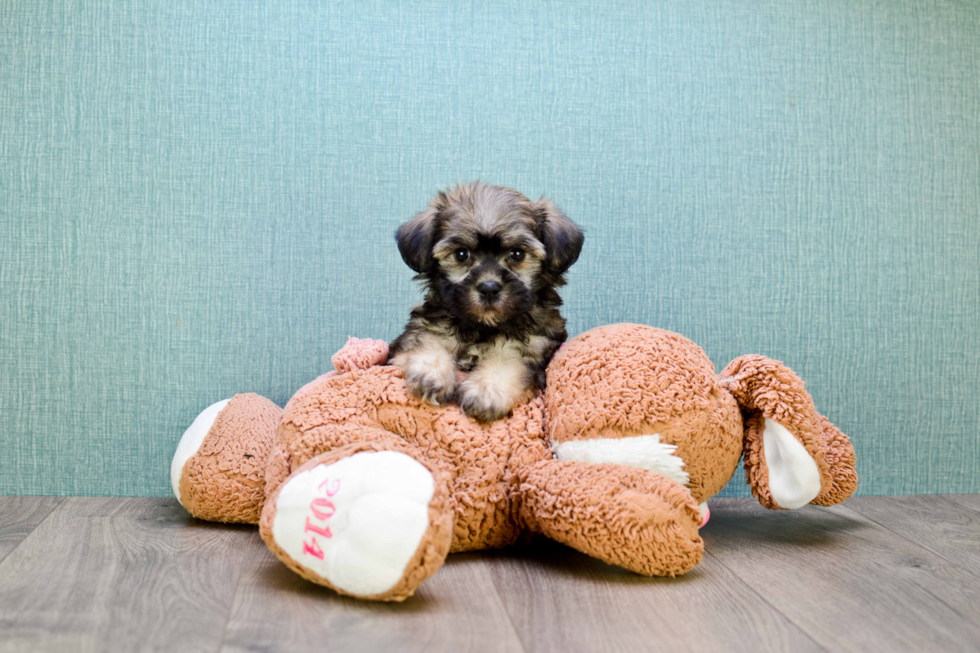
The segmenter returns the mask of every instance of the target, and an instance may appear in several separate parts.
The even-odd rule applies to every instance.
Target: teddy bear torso
[[[515,408],[510,418],[485,425],[475,422],[454,405],[436,408],[417,399],[408,392],[400,370],[391,366],[376,366],[322,379],[287,405],[278,430],[279,457],[286,465],[276,476],[281,478],[315,456],[354,442],[396,440],[398,444],[410,446],[437,468],[449,474],[455,515],[452,551],[461,551],[505,546],[517,540],[523,529],[518,513],[518,472],[529,465],[553,457],[544,432],[543,400],[539,397]]]

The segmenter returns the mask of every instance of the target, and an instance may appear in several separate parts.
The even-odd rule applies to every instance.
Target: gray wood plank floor
[[[644,579],[543,539],[502,551],[456,555],[405,604],[375,604],[339,597],[292,574],[265,549],[255,529],[192,521],[173,499],[139,499],[0,497],[0,651],[348,651],[783,651],[846,650],[863,651],[980,650],[980,496],[856,497],[837,507],[771,513],[747,498],[712,500],[712,520],[703,531],[707,553],[701,566],[677,579]]]

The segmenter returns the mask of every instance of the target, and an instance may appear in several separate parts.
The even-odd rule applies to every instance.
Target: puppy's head
[[[448,192],[439,192],[428,208],[397,230],[396,238],[403,260],[427,282],[429,290],[437,295],[445,307],[461,318],[484,325],[496,326],[531,310],[543,290],[563,285],[563,273],[578,259],[584,240],[583,231],[560,212],[550,200],[532,201],[514,189],[477,183],[456,186]]]

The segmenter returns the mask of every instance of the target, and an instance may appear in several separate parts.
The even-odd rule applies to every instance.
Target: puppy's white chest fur
[[[529,385],[528,369],[525,363],[527,356],[526,344],[499,336],[492,341],[466,346],[460,359],[464,369],[469,369],[469,374],[457,387],[457,398],[461,407],[469,414],[484,414],[505,412],[527,394]]]
[[[488,367],[493,368],[515,362],[521,362],[528,358],[541,356],[550,343],[549,339],[539,336],[531,336],[526,343],[511,339],[501,335],[489,341],[478,343],[462,343],[456,342],[451,346],[456,355],[458,367],[462,370],[467,371],[479,367]]]

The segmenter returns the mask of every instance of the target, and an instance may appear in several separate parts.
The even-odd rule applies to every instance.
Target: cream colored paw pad
[[[200,413],[181,438],[172,460],[171,471],[172,488],[175,496],[182,505],[180,493],[180,482],[184,467],[189,459],[198,452],[203,442],[216,420],[218,415],[229,403],[232,399],[226,399],[213,404]]]
[[[429,526],[428,507],[434,492],[434,481],[430,472],[421,464],[406,454],[385,451],[357,453],[330,465],[318,465],[289,479],[278,495],[272,535],[276,543],[289,557],[341,590],[355,595],[368,596],[389,591],[400,581]]]

